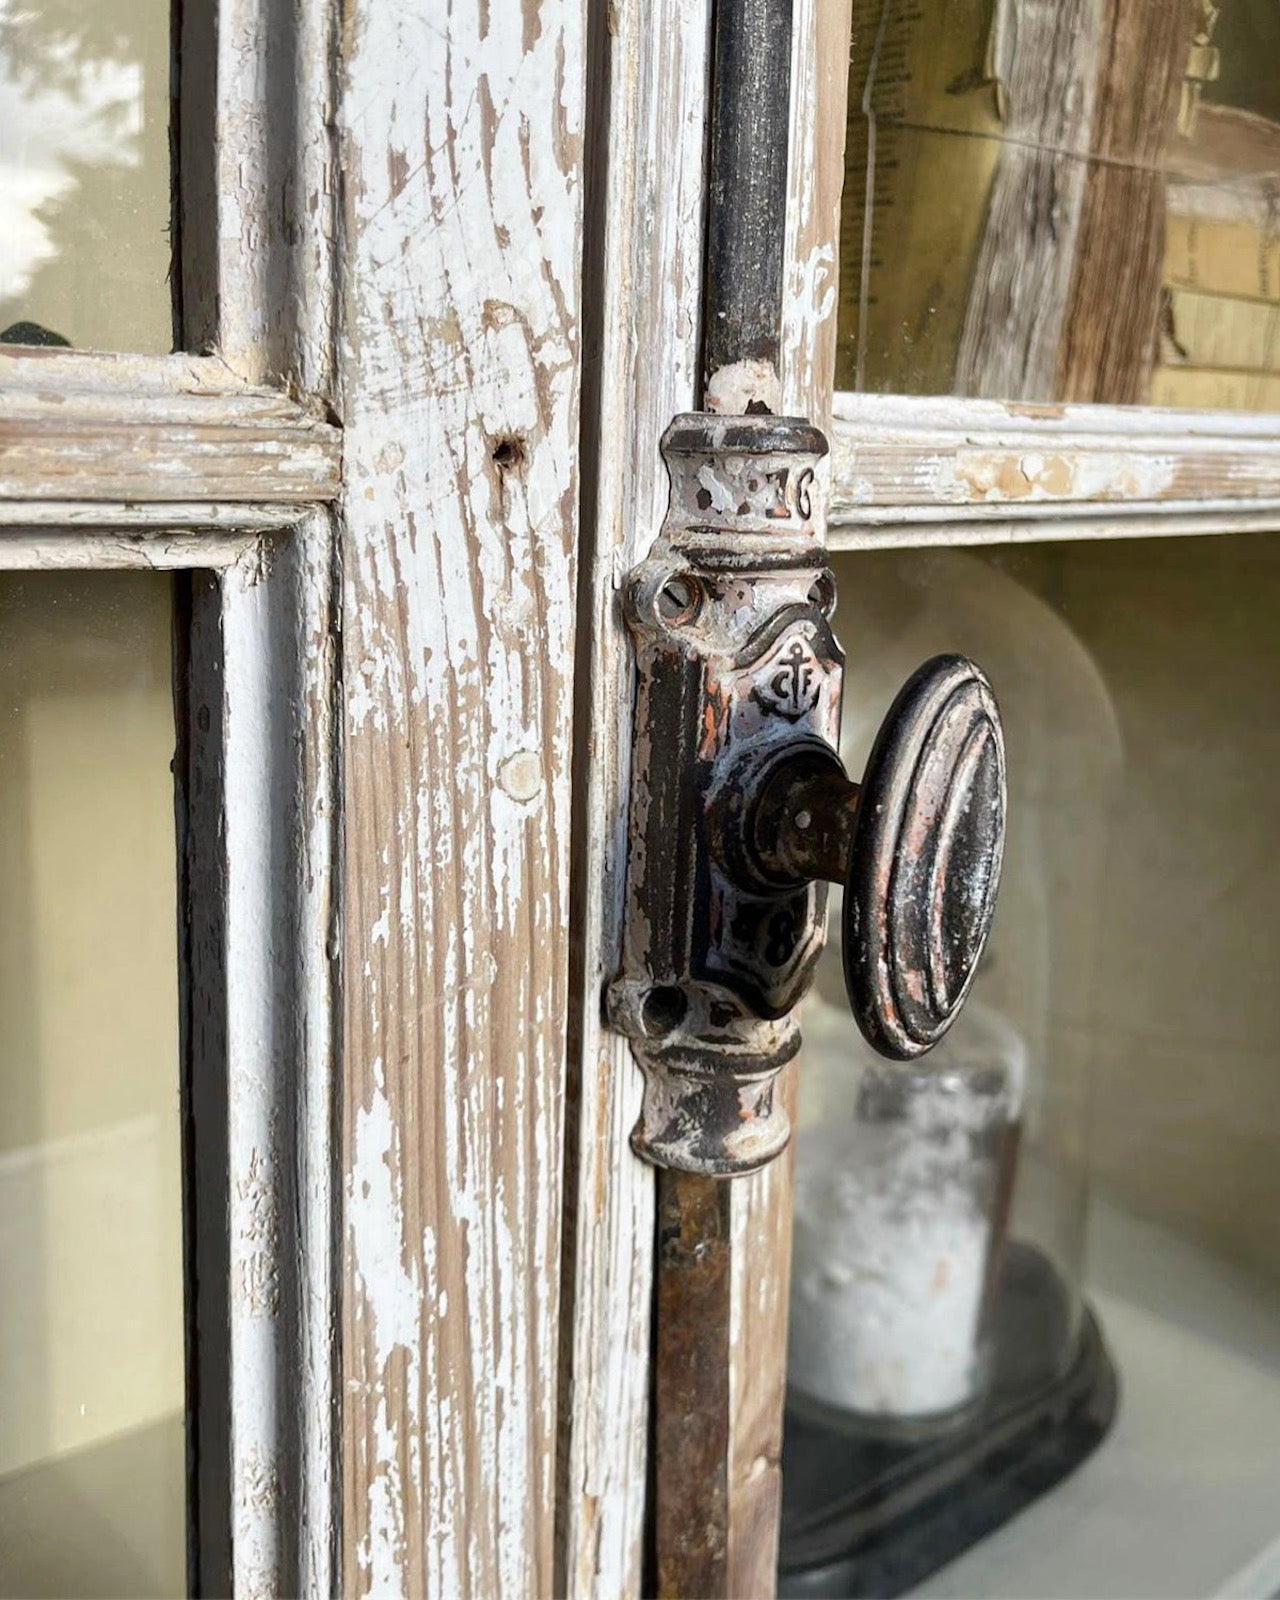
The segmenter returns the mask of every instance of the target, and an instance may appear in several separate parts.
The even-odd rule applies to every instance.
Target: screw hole
[[[687,1012],[687,1000],[682,990],[674,986],[665,985],[653,988],[646,994],[642,1007],[641,1020],[646,1035],[651,1038],[659,1038],[668,1034],[682,1022]]]
[[[700,588],[693,578],[682,575],[674,575],[667,580],[658,594],[657,605],[659,615],[668,623],[686,622],[696,614],[701,602]]]

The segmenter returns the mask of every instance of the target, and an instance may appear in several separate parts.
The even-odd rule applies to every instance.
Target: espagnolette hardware
[[[886,717],[860,785],[849,780],[837,754],[843,655],[831,627],[836,589],[814,526],[815,487],[827,441],[811,423],[799,418],[699,413],[676,417],[661,442],[672,485],[668,513],[651,554],[627,577],[624,604],[637,658],[623,955],[606,1000],[610,1024],[630,1038],[645,1079],[641,1117],[631,1139],[637,1154],[660,1166],[721,1178],[752,1172],[785,1148],[791,1127],[775,1091],[777,1074],[800,1046],[795,1010],[825,942],[827,881],[844,885],[842,928],[845,981],[858,1025],[878,1051],[900,1060],[919,1056],[944,1035],[970,987],[990,926],[1002,858],[1006,796],[1003,734],[994,695],[980,670],[961,656],[939,656],[912,675]]]

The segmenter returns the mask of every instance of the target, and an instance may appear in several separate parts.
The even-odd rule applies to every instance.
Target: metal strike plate
[[[811,741],[829,751],[837,744],[843,657],[828,623],[835,590],[812,521],[816,468],[828,449],[821,433],[804,419],[693,414],[676,418],[661,442],[672,485],[669,509],[653,553],[627,579],[624,604],[637,655],[625,925],[621,969],[607,991],[609,1022],[631,1038],[646,1080],[642,1116],[632,1138],[637,1153],[658,1164],[721,1177],[751,1171],[773,1158],[789,1139],[789,1121],[773,1094],[776,1074],[799,1047],[798,1029],[790,1014],[808,983],[825,938],[826,886],[819,882],[751,887],[750,868],[732,860],[742,830],[745,783],[774,748],[793,753]]]

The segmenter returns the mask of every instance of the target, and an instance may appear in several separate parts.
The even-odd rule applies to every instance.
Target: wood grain
[[[1194,30],[1196,0],[1105,0],[1099,39],[1094,125],[1054,391],[1055,399],[1123,404],[1137,402],[1147,396],[1156,349],[1164,243],[1165,149],[1174,128]]]
[[[11,348],[0,352],[0,499],[153,502],[169,501],[284,502],[295,504],[332,500],[339,490],[340,430],[283,394],[247,385],[217,358],[84,357],[59,351],[21,352]]]
[[[1060,0],[1047,6],[1036,0],[999,0],[991,69],[1000,82],[1003,113],[1000,150],[957,354],[954,390],[961,395],[1032,400],[1052,399],[1086,181],[1085,157],[1091,142],[1102,0]]]
[[[1185,412],[1133,407],[1047,406],[839,394],[832,437],[833,490],[830,516],[833,526],[937,523],[985,525],[1035,520],[1070,531],[1065,519],[1105,513],[1114,527],[1145,512],[1206,513],[1215,507],[1250,512],[1280,501],[1280,417],[1230,412]]]
[[[641,1585],[649,1414],[651,1294],[655,1220],[653,1171],[633,1155],[628,1141],[639,1111],[640,1081],[627,1041],[602,1027],[601,993],[618,960],[623,903],[633,670],[630,643],[616,604],[621,577],[648,552],[666,507],[667,481],[657,443],[671,416],[694,406],[702,255],[708,0],[621,0],[594,37],[589,78],[597,97],[590,114],[599,134],[588,142],[586,329],[584,341],[583,528],[573,863],[574,970],[572,976],[564,1243],[564,1305],[556,1594],[637,1597]]]
[[[520,1597],[551,1592],[568,954],[568,888],[577,495],[584,11],[580,0],[453,6],[356,0],[347,7],[340,131],[344,190],[339,405],[346,425],[343,520],[346,852],[343,1167],[345,1175],[343,1376],[344,1520],[341,1592],[348,1594]]]

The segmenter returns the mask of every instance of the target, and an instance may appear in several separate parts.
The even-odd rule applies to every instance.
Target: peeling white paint
[[[360,1084],[348,1160],[369,1189],[347,1232],[357,1299],[372,1319],[347,1356],[363,1381],[347,1427],[364,1463],[347,1496],[358,1592],[391,1593],[418,1586],[435,1595],[518,1596],[551,1588],[555,1391],[575,572],[583,19],[580,4],[441,8],[432,0],[385,8],[366,0],[355,8],[343,137],[348,169],[349,343],[343,357],[347,479],[348,767],[368,776],[367,809],[348,818],[363,848],[390,840],[386,896],[358,883],[348,901],[348,948],[369,980],[349,1012],[347,1065]],[[403,1236],[409,1212],[426,1227],[430,1253],[415,1259]],[[399,1188],[373,1187],[370,1162],[396,1174]],[[390,1254],[374,1254],[373,1232],[395,1229]],[[372,1083],[367,1062],[382,1058],[382,1078]]]

